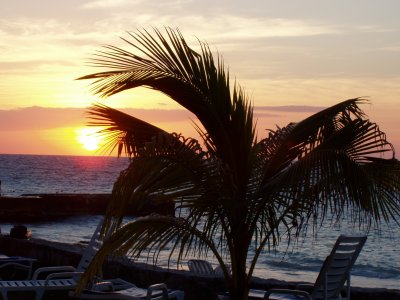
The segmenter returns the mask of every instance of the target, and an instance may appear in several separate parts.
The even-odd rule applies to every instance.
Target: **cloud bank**
[[[34,106],[35,107],[29,107],[7,110],[0,110],[0,131],[13,131],[53,129],[64,127],[69,127],[84,126],[89,120],[86,113],[86,109],[82,108],[50,108]],[[142,109],[126,108],[121,110],[126,113],[150,123],[169,123],[186,122],[191,126],[191,121],[196,120],[195,116],[190,113],[186,110],[180,109]],[[275,113],[313,113],[321,110],[325,107],[311,106],[256,106],[254,109],[256,116],[261,117],[261,116],[274,117],[279,116]]]

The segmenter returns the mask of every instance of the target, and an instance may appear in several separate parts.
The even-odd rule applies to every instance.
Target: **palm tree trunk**
[[[232,264],[232,273],[231,284],[229,288],[230,296],[230,300],[247,300],[248,298],[249,283],[246,268],[247,255],[248,251],[249,239],[247,232],[240,228],[239,230],[235,231],[237,234],[233,236],[233,243],[235,246],[232,253],[233,257],[231,258]]]
[[[247,300],[248,298],[248,290],[249,292],[248,280],[245,268],[245,264],[243,268],[239,268],[242,270],[237,270],[236,275],[232,280],[230,288],[229,287],[230,300]]]

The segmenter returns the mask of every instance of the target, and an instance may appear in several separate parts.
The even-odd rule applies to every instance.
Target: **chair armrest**
[[[161,290],[163,295],[164,300],[165,299],[168,299],[168,290],[166,284],[162,283],[158,283],[160,284],[154,284],[148,287],[147,292],[146,300],[150,300],[152,297],[153,292],[156,291]]]
[[[308,293],[304,291],[300,290],[281,289],[280,289],[271,289],[267,291],[264,296],[264,299],[269,299],[269,296],[272,294],[280,294],[295,295],[302,296],[309,300],[312,300],[311,295]]]
[[[58,279],[71,278],[75,276],[79,275],[79,276],[83,274],[83,272],[55,272],[57,273],[52,273],[47,276],[45,282],[45,286],[48,285],[48,282],[53,279]]]
[[[29,270],[31,267],[28,265],[15,262],[6,262],[8,263],[4,263],[0,265],[0,269],[5,267],[12,266],[20,268]]]
[[[28,280],[32,278],[31,277],[33,269],[33,263],[37,261],[37,259],[36,259],[21,257],[13,256],[15,257],[11,257],[4,259],[0,259],[0,269],[7,267],[13,267],[16,269],[20,269],[25,270],[27,271],[27,275],[26,279]]]
[[[53,267],[46,267],[38,268],[34,273],[32,277],[32,280],[37,280],[40,275],[44,273],[48,273],[65,272],[76,272],[76,268],[71,266],[57,266]]]

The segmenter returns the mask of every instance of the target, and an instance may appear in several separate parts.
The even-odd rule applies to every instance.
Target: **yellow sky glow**
[[[76,136],[76,138],[85,150],[90,151],[94,151],[99,149],[102,143],[102,140],[98,133],[100,129],[101,128],[95,127],[82,127],[75,130]]]

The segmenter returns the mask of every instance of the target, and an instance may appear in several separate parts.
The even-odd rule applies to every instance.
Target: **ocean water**
[[[112,187],[115,180],[119,174],[128,164],[128,160],[124,158],[93,156],[58,156],[36,155],[0,155],[0,170],[1,192],[2,195],[16,196],[26,194],[51,193],[111,193]]]
[[[1,195],[18,196],[23,194],[40,193],[111,193],[113,183],[119,174],[128,164],[128,160],[111,157],[46,156],[26,155],[0,155],[0,171]],[[360,229],[345,225],[337,227],[326,224],[318,233],[316,237],[309,236],[301,239],[287,250],[285,240],[275,251],[261,253],[254,275],[263,278],[274,278],[283,280],[313,282],[316,278],[323,261],[330,251],[336,239],[339,234],[360,234]],[[352,271],[352,286],[400,289],[400,228],[394,224],[383,225],[380,231],[371,229],[368,233],[368,239]],[[71,244],[89,240],[99,221],[101,216],[79,216],[51,222],[40,222],[25,224],[32,232],[33,237],[56,241],[66,242]],[[9,223],[0,223],[0,227],[3,233],[8,233],[13,224]],[[167,267],[167,251],[160,256],[158,264]],[[183,262],[178,267],[185,269],[187,263]],[[177,267],[172,260],[169,268]],[[209,259],[215,264],[215,260]]]

